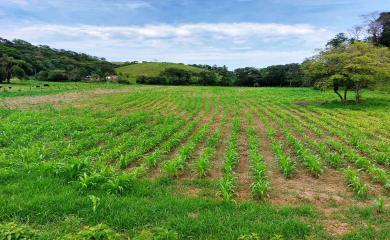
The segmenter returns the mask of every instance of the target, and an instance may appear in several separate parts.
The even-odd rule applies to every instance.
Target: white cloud
[[[270,64],[285,63],[291,61],[300,61],[309,55],[313,49],[321,47],[332,34],[328,30],[304,24],[249,23],[194,23],[174,25],[165,24],[137,26],[105,26],[83,25],[73,26],[31,23],[20,26],[1,26],[0,35],[9,39],[18,38],[26,40],[36,44],[46,44],[58,48],[70,49],[88,53],[114,60],[127,60],[131,59],[144,60],[150,60],[154,59],[190,63],[202,62],[207,64],[214,60],[218,65],[228,61],[232,67],[240,65],[236,63],[254,64],[262,62],[266,65],[264,59],[270,62]]]
[[[295,38],[299,38],[312,41],[317,40],[329,35],[329,32],[325,29],[318,28],[305,24],[288,25],[284,24],[276,24],[272,23],[268,24],[258,23],[199,23],[195,24],[167,25],[169,24],[119,27],[111,26],[100,26],[84,25],[72,26],[44,24],[35,24],[19,27],[7,33],[14,36],[23,38],[29,36],[32,38],[41,39],[48,35],[65,35],[73,37],[86,38],[91,37],[103,40],[118,38],[139,39],[155,39],[178,38],[205,38],[230,39],[235,42],[240,43],[247,41],[250,38],[270,39],[279,38],[284,38],[288,39]]]

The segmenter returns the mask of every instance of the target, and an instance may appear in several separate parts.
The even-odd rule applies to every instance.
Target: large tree
[[[0,78],[0,83],[5,82],[10,83],[10,79],[12,78],[12,67],[14,66],[15,62],[15,61],[13,58],[6,55],[4,55],[0,57],[0,73],[1,71]]]
[[[390,12],[382,12],[377,20],[382,26],[382,30],[380,35],[379,38],[379,44],[383,45],[384,46],[390,47]]]
[[[321,52],[316,56],[306,61],[304,65],[305,72],[315,78],[317,78],[316,85],[325,88],[332,86],[334,91],[339,97],[344,104],[347,100],[347,91],[352,88],[355,92],[355,99],[356,103],[359,103],[361,99],[361,92],[362,88],[376,83],[380,81],[390,82],[390,49],[383,47],[376,47],[371,44],[363,42],[355,42],[351,44],[347,44],[337,47],[328,48]],[[342,87],[344,90],[343,97],[339,91]]]

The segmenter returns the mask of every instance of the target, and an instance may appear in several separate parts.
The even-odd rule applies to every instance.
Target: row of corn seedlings
[[[186,162],[191,156],[194,152],[197,146],[202,142],[209,132],[211,127],[212,121],[215,119],[210,119],[210,121],[201,127],[198,132],[194,135],[192,137],[188,142],[181,147],[177,155],[172,159],[171,159],[164,164],[163,169],[166,174],[170,177],[178,177],[181,171],[185,168],[186,164]]]
[[[222,132],[225,126],[228,112],[227,113],[226,102],[223,102],[223,108],[224,113],[219,126],[215,132],[210,136],[207,142],[207,144],[205,148],[197,160],[195,160],[194,166],[195,170],[200,177],[204,177],[208,174],[210,170],[211,164],[215,157],[215,151],[218,145],[220,144],[221,140]]]
[[[163,170],[166,175],[170,177],[178,177],[180,173],[186,166],[187,161],[192,155],[198,146],[208,135],[210,131],[212,123],[214,122],[218,111],[214,111],[211,118],[204,125],[183,145],[181,147],[176,155],[171,159],[165,162],[163,166]],[[206,111],[210,113],[210,101],[207,101]]]
[[[283,120],[277,116],[277,115],[270,111],[270,109],[263,105],[262,108],[267,109],[266,113],[272,120],[280,126],[282,131],[284,134],[287,141],[292,147],[297,155],[302,161],[304,166],[309,169],[311,174],[316,177],[320,176],[324,170],[323,164],[318,156],[314,154],[298,139],[292,134],[290,128],[288,128]]]
[[[153,121],[149,121],[141,125],[141,131],[132,131],[122,135],[121,139],[113,138],[109,138],[108,142],[103,149],[100,149],[103,153],[99,160],[106,161],[119,159],[118,163],[121,168],[125,168],[136,159],[141,154],[145,152],[151,148],[178,128],[183,125],[184,120],[179,118],[172,114],[165,116],[158,113],[142,113],[148,116],[154,116]],[[187,101],[185,105],[172,107],[171,111],[183,112],[185,107],[194,107],[196,106]]]
[[[372,162],[366,158],[362,157],[354,151],[349,147],[329,137],[326,140],[326,142],[318,142],[308,137],[304,137],[307,143],[308,143],[313,147],[329,162],[331,166],[336,167],[345,166],[346,161],[338,154],[332,151],[328,146],[336,150],[350,160],[360,169],[367,171],[373,180],[377,182],[382,183],[387,188],[389,188],[389,180],[385,170],[379,168],[372,164]],[[294,122],[293,126],[297,125],[302,122],[294,118],[294,115],[289,115],[290,119]],[[283,110],[279,109],[274,109],[281,115],[285,114]],[[297,127],[296,128],[301,134],[306,131]],[[347,177],[347,179],[349,186],[353,187],[350,182]],[[355,178],[358,178],[357,174]],[[358,180],[361,182],[363,180]],[[356,194],[358,193],[354,190]]]
[[[326,144],[337,151],[341,154],[347,159],[356,165],[359,169],[367,172],[373,181],[383,184],[386,189],[389,189],[390,185],[390,179],[388,175],[385,170],[378,167],[368,158],[360,155],[356,149],[345,143],[345,141],[341,142],[337,141],[330,137],[326,138]],[[326,121],[313,120],[313,124],[319,125],[326,130],[330,132],[335,136],[342,139],[345,139],[345,134],[342,130],[333,128],[326,124]],[[333,155],[331,161],[339,161],[339,159]]]
[[[259,150],[260,144],[255,127],[253,125],[253,116],[247,112],[246,116],[248,124],[247,133],[248,142],[249,148],[249,157],[251,165],[251,170],[254,181],[251,186],[251,192],[255,198],[262,199],[266,197],[268,193],[270,185],[266,175],[267,170],[265,162]]]
[[[346,144],[353,147],[358,151],[366,155],[374,160],[379,164],[390,166],[390,149],[388,140],[381,140],[380,142],[376,142],[372,144],[368,144],[365,138],[363,133],[357,131],[352,128],[348,128],[344,126],[336,125],[334,123],[334,119],[329,118],[325,117],[320,117],[314,114],[310,111],[302,109],[300,115],[304,115],[307,120],[312,122],[316,125],[327,131],[341,140]],[[380,148],[378,150],[375,148]]]
[[[316,126],[312,123],[308,123],[301,120],[298,116],[293,114],[289,114],[286,110],[277,106],[272,106],[272,111],[279,116],[284,120],[290,124],[290,126],[294,128],[296,133],[299,134],[307,145],[319,153],[322,159],[324,159],[331,167],[336,168],[340,167],[345,165],[345,161],[340,155],[328,148],[326,144],[311,137],[307,134],[308,132],[313,133]]]
[[[131,174],[136,178],[142,177],[144,175],[148,172],[148,170],[156,166],[161,159],[168,153],[170,152],[182,143],[187,137],[191,135],[199,124],[199,122],[204,116],[201,114],[199,114],[201,108],[194,108],[190,114],[189,121],[185,127],[176,132],[166,140],[164,141],[157,147],[151,152],[145,155],[143,161],[140,165],[136,167],[131,170]],[[195,118],[192,120],[190,119]],[[204,113],[207,114],[207,112]]]
[[[241,129],[241,125],[240,120],[237,109],[237,104],[234,104],[233,107],[234,114],[232,122],[232,131],[228,141],[225,157],[223,165],[223,172],[224,174],[219,184],[220,188],[220,193],[224,200],[231,200],[234,195],[235,189],[235,175],[234,170],[239,161],[238,144],[238,137],[240,133]],[[234,101],[238,101],[235,98]]]
[[[277,131],[272,125],[269,120],[265,117],[265,115],[260,112],[259,109],[252,104],[248,105],[247,106],[247,107],[252,109],[252,110],[260,120],[265,126],[267,130],[267,135],[272,145],[272,149],[274,153],[276,159],[277,159],[279,167],[282,173],[286,178],[291,178],[295,171],[295,165],[294,161],[290,158],[290,156],[285,153],[283,143],[279,140],[277,138]]]

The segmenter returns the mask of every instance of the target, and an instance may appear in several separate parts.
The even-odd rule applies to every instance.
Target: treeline
[[[22,79],[27,78],[35,78],[40,80],[59,81],[70,81],[93,80],[98,80],[103,79],[107,76],[115,73],[114,69],[115,65],[102,58],[94,57],[86,54],[60,49],[54,49],[45,45],[35,46],[23,40],[16,40],[10,41],[0,37],[0,82],[8,82],[14,77]]]
[[[157,76],[141,76],[137,79],[137,83],[144,84],[175,85],[198,85],[221,86],[289,86],[293,87],[304,86],[308,86],[309,82],[306,82],[303,73],[303,71],[300,64],[294,63],[293,64],[277,65],[259,69],[250,67],[237,69],[233,71],[229,71],[226,66],[221,67],[205,65],[190,65],[204,70],[197,72],[174,68],[169,68],[162,72]]]

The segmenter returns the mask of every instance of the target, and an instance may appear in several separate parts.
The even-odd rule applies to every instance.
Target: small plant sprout
[[[89,198],[92,204],[92,211],[95,213],[97,209],[100,204],[100,198],[95,196],[96,195],[89,195]]]

